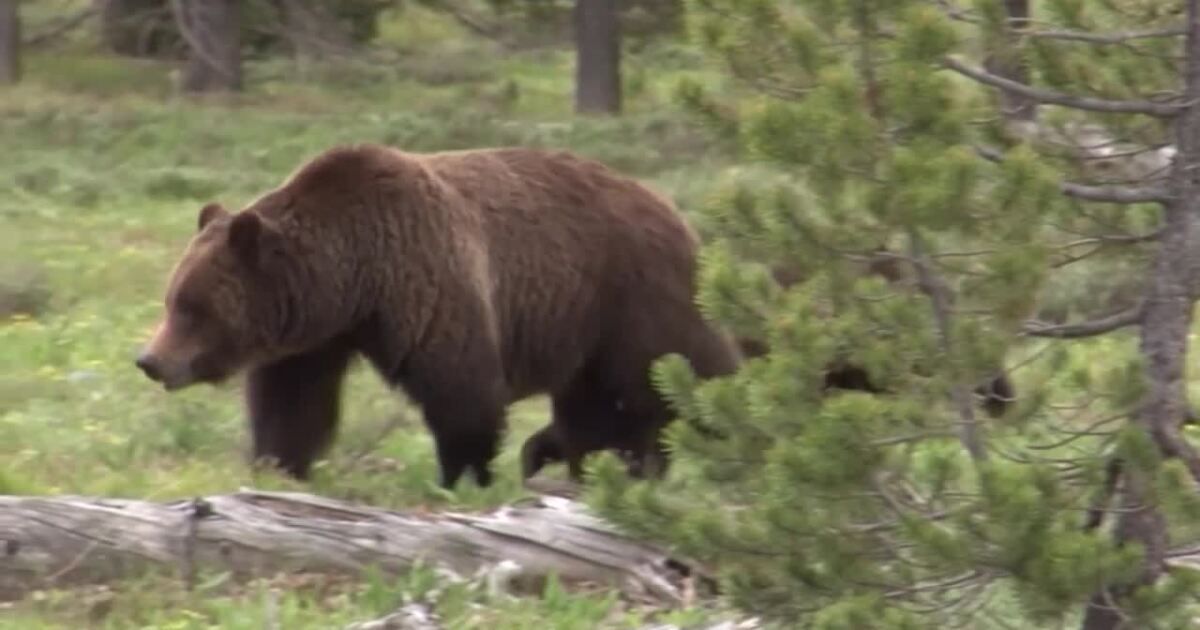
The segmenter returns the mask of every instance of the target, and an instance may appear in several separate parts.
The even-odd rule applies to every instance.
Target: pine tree
[[[1200,95],[1200,0],[1187,0],[1187,38],[1175,2],[1053,0],[1034,13],[1035,30],[1016,30],[1002,3],[980,1],[967,8],[916,0],[692,0],[688,26],[740,86],[733,93],[715,93],[692,81],[680,84],[679,99],[714,131],[737,142],[747,163],[696,217],[707,239],[698,300],[711,318],[767,348],[732,377],[699,382],[679,356],[662,359],[652,373],[683,421],[671,424],[672,476],[661,482],[632,482],[611,455],[594,459],[591,501],[607,517],[718,567],[724,592],[738,606],[800,626],[831,629],[967,627],[1026,627],[1081,618],[1088,629],[1182,623],[1200,580],[1185,569],[1164,571],[1171,519],[1196,518],[1200,459],[1178,428],[1187,406],[1182,374],[1195,289],[1192,275],[1200,185],[1183,174],[1200,162],[1200,110],[1145,94]],[[983,414],[974,394],[1002,368],[1017,382],[1017,400],[1000,419]],[[1135,285],[1133,305],[1107,304],[1088,294],[1063,306],[1064,288],[1086,280],[1114,284],[1123,276]],[[1090,136],[1155,147],[1174,142],[1174,150],[1127,155],[1112,145],[1063,151],[1064,141]],[[855,365],[878,392],[827,389],[829,369]],[[997,108],[1015,100],[1044,106],[1007,116]],[[1097,317],[1078,323],[1044,323],[1052,313]],[[1137,39],[1112,32],[1134,24],[1156,32]],[[1118,488],[1120,514],[1103,519]],[[1143,164],[1159,160],[1161,182]]]

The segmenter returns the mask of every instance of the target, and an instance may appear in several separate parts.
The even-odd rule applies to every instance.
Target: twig
[[[1139,235],[1131,234],[1115,234],[1091,236],[1084,238],[1062,245],[1059,249],[1067,249],[1087,245],[1117,243],[1132,243],[1156,240],[1162,235],[1163,231],[1161,228],[1148,233]]]

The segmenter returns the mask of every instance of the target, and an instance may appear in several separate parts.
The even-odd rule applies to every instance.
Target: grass
[[[172,67],[97,54],[86,40],[27,55],[25,81],[0,95],[0,382],[0,493],[107,495],[160,500],[236,490],[240,486],[296,489],[398,509],[424,507],[484,508],[522,497],[516,453],[525,437],[548,419],[545,399],[526,400],[510,409],[510,433],[495,466],[498,482],[484,491],[466,482],[453,494],[436,487],[436,462],[430,438],[412,407],[361,364],[350,377],[339,439],[310,486],[245,466],[246,434],[236,386],[194,388],[169,395],[137,373],[131,358],[160,316],[165,277],[192,233],[200,205],[214,199],[236,208],[282,180],[307,157],[338,143],[375,140],[418,151],[509,144],[570,147],[648,180],[683,201],[705,195],[708,176],[696,177],[722,160],[668,105],[671,75],[700,71],[680,64],[652,86],[635,72],[626,116],[614,119],[572,117],[570,57],[563,53],[504,56],[455,32],[451,24],[423,19],[421,32],[389,23],[382,36],[405,41],[411,52],[392,64],[347,63],[298,69],[270,61],[250,66],[245,95],[190,101],[172,95]],[[237,587],[211,575],[207,587],[186,594],[174,579],[154,576],[95,590],[43,591],[3,611],[0,628],[262,627],[269,618],[287,628],[326,628],[386,613],[433,575],[419,571],[400,579],[351,584],[324,577],[298,586],[294,575]],[[439,601],[438,610],[452,628],[515,628],[552,618],[556,628],[632,627],[644,617],[605,593],[576,593],[552,586],[542,597],[488,603],[468,586],[451,586]]]

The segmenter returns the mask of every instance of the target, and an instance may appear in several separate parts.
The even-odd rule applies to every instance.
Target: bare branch
[[[1163,118],[1177,116],[1186,106],[1179,104],[1157,103],[1145,100],[1112,100],[1070,95],[1055,91],[1027,86],[964,63],[952,57],[943,58],[944,67],[981,83],[1001,89],[1045,103],[1081,110],[1108,113],[1119,113],[1142,114]]]
[[[1140,39],[1181,36],[1186,33],[1185,27],[1180,26],[1166,28],[1138,31],[1122,31],[1107,33],[1095,33],[1082,31],[1062,30],[1047,30],[1029,31],[1025,34],[1031,38],[1075,41],[1103,45],[1117,45]]]
[[[911,263],[917,273],[920,289],[929,297],[936,325],[940,348],[947,357],[952,355],[950,311],[950,294],[942,279],[933,272],[924,253],[924,249],[920,236],[914,231],[909,233]],[[976,417],[969,388],[956,380],[951,386],[951,393],[959,418],[960,426],[960,439],[973,460],[983,462],[987,460],[987,448]]]
[[[1169,192],[1164,186],[1151,186],[1087,185],[1069,182],[1062,182],[1059,189],[1066,195],[1079,200],[1122,204],[1149,203],[1153,202],[1166,203],[1171,199]]]
[[[1073,324],[1047,325],[1033,320],[1026,322],[1021,334],[1032,337],[1041,337],[1063,339],[1075,339],[1102,335],[1124,327],[1135,325],[1141,322],[1143,307],[1140,305],[1103,318]]]
[[[1063,245],[1060,249],[1066,249],[1090,245],[1138,243],[1156,240],[1161,237],[1163,231],[1161,228],[1145,234],[1105,234],[1093,236],[1089,236]]]

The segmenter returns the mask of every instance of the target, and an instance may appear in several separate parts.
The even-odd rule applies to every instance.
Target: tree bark
[[[1193,285],[1197,221],[1200,202],[1200,108],[1195,104],[1200,97],[1200,0],[1188,0],[1185,53],[1184,102],[1190,104],[1175,121],[1175,145],[1178,151],[1169,176],[1170,199],[1164,205],[1164,230],[1148,284],[1141,322],[1140,351],[1144,359],[1147,393],[1133,422],[1155,443],[1164,457],[1185,457],[1192,452],[1180,435],[1180,426],[1188,414],[1184,374],[1195,294]],[[1138,587],[1155,583],[1165,573],[1169,542],[1165,518],[1151,489],[1152,480],[1147,472],[1127,461],[1120,501],[1122,509],[1115,532],[1118,544],[1139,543],[1145,551],[1143,569],[1136,583],[1112,585],[1095,595],[1084,612],[1083,630],[1112,630],[1125,627],[1124,615],[1120,608],[1120,598]]]
[[[17,83],[21,76],[21,60],[20,56],[21,40],[21,31],[18,10],[18,0],[0,0],[0,85]]]
[[[574,17],[576,52],[576,77],[575,111],[579,113],[599,113],[616,114],[621,111],[622,99],[620,64],[620,24],[617,0],[575,0]]]
[[[1004,28],[1001,48],[993,52],[984,63],[984,67],[996,75],[1028,86],[1029,80],[1028,68],[1021,60],[1019,53],[1020,39],[1023,31],[1027,29],[1030,13],[1028,0],[1004,0],[1005,11],[1008,21]],[[1001,112],[1008,121],[1033,121],[1036,117],[1036,101],[1021,94],[1001,90],[997,95]]]
[[[190,93],[225,91],[240,91],[242,87],[239,8],[237,0],[171,0],[179,30],[187,44],[189,52],[181,83],[182,90]]]
[[[229,571],[238,579],[292,570],[353,573],[371,564],[386,572],[403,571],[419,560],[467,577],[481,569],[503,570],[508,581],[534,585],[552,571],[565,583],[582,581],[612,584],[630,596],[672,606],[684,602],[684,579],[694,571],[657,548],[626,537],[567,498],[546,496],[486,513],[401,513],[354,505],[307,494],[247,491],[170,503],[82,497],[0,497],[0,600],[19,597],[29,590],[54,585],[92,583],[120,578],[153,566],[176,566],[189,585],[198,566]]]

